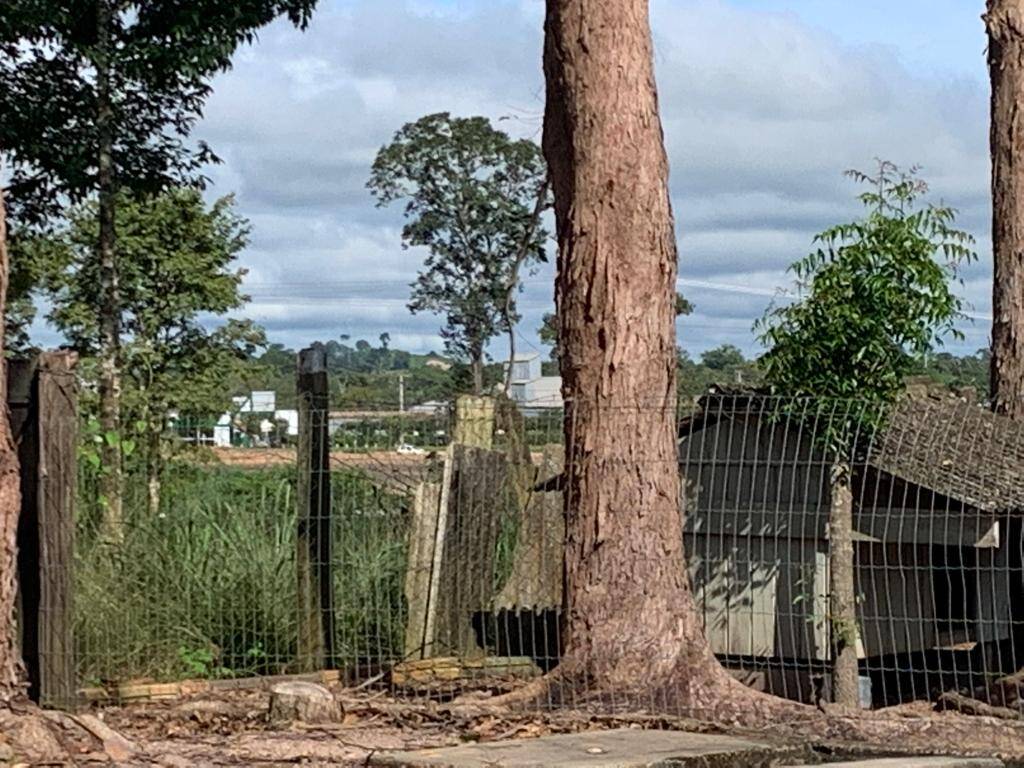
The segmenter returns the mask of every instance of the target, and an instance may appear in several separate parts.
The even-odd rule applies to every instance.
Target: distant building
[[[451,369],[452,365],[450,362],[438,357],[430,357],[425,361],[424,365],[428,367],[443,371],[447,371]]]
[[[286,432],[289,437],[297,437],[299,430],[299,417],[298,410],[294,409],[279,409],[274,411],[274,419],[278,422],[282,422],[287,424]]]
[[[430,400],[425,402],[408,407],[405,411],[410,414],[425,415],[439,415],[447,413],[450,407],[449,403],[445,401]]]
[[[540,412],[563,408],[560,376],[542,376],[542,361],[539,353],[523,353],[516,355],[506,366],[511,366],[511,384],[509,393],[511,398],[520,408],[525,415],[534,415]]]
[[[253,391],[248,395],[237,396],[232,398],[237,413],[256,413],[260,414],[267,413],[274,413],[276,409],[276,391]]]
[[[233,431],[232,418],[230,414],[224,413],[218,420],[216,425],[213,429],[213,444],[217,447],[230,447],[232,444]]]
[[[253,392],[251,396],[233,397],[235,412],[222,414],[213,428],[211,443],[217,447],[229,447],[234,445],[251,443],[253,438],[260,437],[259,442],[267,443],[279,424],[285,427],[277,432],[275,439],[298,437],[299,417],[297,409],[272,409],[276,399],[274,392]],[[235,417],[243,413],[255,413],[263,416],[258,425],[259,435],[250,434],[241,419]],[[263,410],[269,406],[271,410]]]

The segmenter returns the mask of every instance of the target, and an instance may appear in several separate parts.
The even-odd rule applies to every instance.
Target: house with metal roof
[[[849,466],[853,495],[858,644],[862,675],[871,680],[874,704],[924,698],[1024,667],[1024,593],[1021,520],[1024,509],[1024,429],[1008,419],[952,397],[903,398],[850,442],[839,458],[828,437],[838,426],[846,429],[868,422],[852,403],[788,402],[766,396],[720,391],[707,394],[680,427],[680,461],[684,484],[684,531],[692,586],[713,651],[745,681],[791,698],[810,701],[830,665],[828,602],[829,578],[829,516],[833,470],[840,460]]]

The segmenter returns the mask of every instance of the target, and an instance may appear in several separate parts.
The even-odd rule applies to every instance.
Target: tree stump
[[[277,683],[270,690],[271,694],[268,717],[271,723],[284,723],[298,721],[310,723],[323,723],[340,722],[343,713],[341,705],[327,688],[314,683],[297,681]]]

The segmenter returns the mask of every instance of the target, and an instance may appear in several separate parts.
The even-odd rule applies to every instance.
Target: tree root
[[[137,754],[138,747],[92,715],[74,715],[53,711],[43,711],[31,703],[16,702],[7,707],[0,707],[0,763],[69,764],[79,760],[92,760],[117,763],[129,760]]]
[[[484,711],[503,711],[507,712],[572,710],[610,715],[625,713],[649,713],[737,727],[759,727],[771,723],[822,720],[822,714],[811,707],[754,691],[733,678],[715,662],[694,674],[692,668],[684,672],[682,663],[664,684],[646,686],[601,684],[581,666],[565,660],[554,671],[513,691],[490,699],[457,699],[447,707],[450,712],[462,714]]]
[[[987,716],[973,716],[947,711],[909,716],[895,712],[866,712],[829,708],[824,711],[752,690],[730,676],[724,669],[716,664],[690,675],[678,670],[668,682],[643,689],[601,686],[585,675],[560,668],[512,692],[489,699],[457,700],[446,709],[456,715],[563,710],[603,717],[645,713],[714,730],[750,731],[755,737],[830,744],[842,749],[911,754],[991,755],[1018,760],[1024,759],[1024,724]]]
[[[949,691],[941,695],[936,703],[936,710],[952,710],[968,715],[989,717],[1001,719],[1021,721],[1024,717],[1020,711],[1006,707],[996,706],[958,693],[954,691]]]

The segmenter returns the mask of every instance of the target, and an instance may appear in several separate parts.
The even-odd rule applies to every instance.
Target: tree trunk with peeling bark
[[[652,62],[647,0],[548,0],[544,64],[547,86],[544,145],[554,191],[559,248],[556,299],[561,325],[560,358],[566,407],[566,529],[564,629],[565,653],[557,676],[560,690],[571,696],[612,694],[615,702],[664,710],[709,712],[721,708],[749,712],[775,701],[743,688],[721,669],[707,644],[685,572],[677,453],[675,308],[677,259],[665,153]]]
[[[993,410],[1015,419],[1024,421],[1024,126],[1019,112],[1024,104],[1024,0],[988,0],[985,18],[989,39],[988,59],[991,82],[991,121],[990,146],[992,166],[993,238],[993,257],[994,267],[991,378],[990,385]]]
[[[7,403],[7,370],[4,344],[5,332],[4,323],[9,272],[9,260],[6,245],[6,226],[3,193],[0,189],[0,703],[8,703],[24,692],[23,669],[15,620],[15,609],[17,594],[17,531],[21,502],[18,457],[12,434]]]

